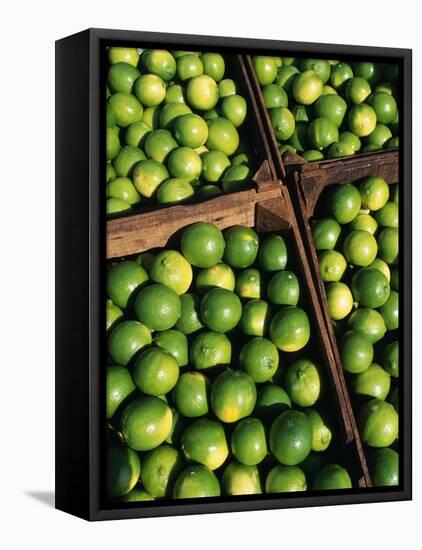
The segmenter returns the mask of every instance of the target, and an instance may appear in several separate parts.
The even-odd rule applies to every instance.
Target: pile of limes
[[[373,484],[377,486],[398,485],[399,456],[397,450],[398,427],[399,353],[398,331],[399,325],[399,274],[398,270],[399,242],[398,185],[389,185],[381,177],[368,177],[355,184],[335,185],[325,197],[321,197],[320,212],[323,217],[313,220],[312,231],[315,246],[319,254],[320,273],[325,285],[328,307],[337,333],[342,364],[355,397],[355,403],[358,410],[361,437],[367,447]]]
[[[247,118],[247,102],[237,89],[243,84],[225,76],[230,70],[231,56],[222,57],[219,53],[154,50],[112,47],[108,49],[109,66],[107,78],[106,129],[106,150],[107,214],[112,215],[129,212],[140,205],[169,204],[190,201],[194,196],[204,198],[245,188],[250,185],[255,160],[252,143],[244,133],[241,140],[239,135]]]
[[[329,418],[330,401],[323,398],[324,380],[311,337],[311,326],[294,259],[289,253],[290,241],[277,234],[258,235],[251,227],[234,226],[222,231],[213,224],[200,222],[186,227],[172,248],[149,251],[110,265],[107,276],[107,306],[108,360],[106,369],[107,463],[107,490],[109,498],[136,501],[166,498],[206,497],[328,489],[350,488],[352,484],[348,471],[338,464],[340,442],[335,443],[335,418]]]
[[[368,152],[398,147],[399,116],[397,106],[398,84],[398,65],[367,62],[348,63],[344,61],[315,59],[299,59],[282,57],[254,56],[253,65],[279,146],[280,155],[289,150],[302,156],[308,161],[349,156],[359,152]]]

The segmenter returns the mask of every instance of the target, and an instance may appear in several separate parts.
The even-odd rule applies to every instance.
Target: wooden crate
[[[201,221],[213,223],[222,229],[234,225],[243,225],[255,228],[258,233],[276,232],[289,238],[294,251],[301,281],[301,287],[304,294],[313,330],[313,339],[326,379],[329,383],[330,391],[326,393],[332,401],[334,417],[338,423],[337,439],[342,451],[340,455],[346,459],[355,486],[364,487],[370,486],[368,470],[358,432],[354,427],[350,414],[351,407],[347,395],[344,391],[330,343],[330,339],[308,261],[305,249],[288,190],[279,180],[265,180],[263,174],[257,190],[249,190],[226,196],[218,197],[197,205],[182,205],[163,210],[132,216],[128,219],[113,220],[107,224],[107,258],[118,258],[147,251],[152,248],[165,246],[181,229],[194,222]]]
[[[307,166],[310,172],[317,172],[320,168],[327,171],[331,178],[335,177],[338,170],[345,175],[348,170],[343,171],[343,163],[352,168],[357,164],[362,167],[365,166],[369,169],[374,165],[382,164],[382,158],[390,159],[398,157],[398,150],[385,150],[376,152],[364,153],[358,153],[352,157],[348,157],[309,162],[299,155],[288,151],[280,156],[276,137],[274,133],[269,115],[268,110],[265,106],[261,88],[255,73],[251,56],[246,54],[244,62],[249,78],[251,88],[256,99],[257,107],[260,116],[264,122],[264,129],[275,167],[277,173],[284,181],[289,171]]]
[[[336,161],[326,161],[319,163],[305,163],[287,166],[286,182],[296,207],[296,213],[311,271],[316,287],[322,312],[339,373],[340,383],[347,398],[349,393],[341,362],[337,340],[329,312],[324,283],[320,275],[318,257],[313,241],[310,222],[314,214],[315,207],[322,192],[331,185],[352,183],[369,176],[378,176],[384,178],[390,185],[399,182],[399,154],[396,150],[387,152],[371,154],[369,159],[365,157],[341,159]],[[354,433],[359,434],[350,398],[346,399],[350,410],[350,416]]]

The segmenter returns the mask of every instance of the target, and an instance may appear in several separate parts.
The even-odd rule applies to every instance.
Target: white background
[[[54,510],[51,506],[54,474],[54,396],[53,329],[54,241],[53,200],[54,178],[54,40],[89,27],[97,27],[357,44],[414,48],[414,93],[415,161],[420,162],[421,141],[418,137],[421,118],[421,39],[420,18],[414,1],[286,1],[233,2],[216,0],[185,2],[165,0],[87,0],[22,2],[13,0],[3,4],[0,38],[0,195],[1,283],[0,312],[1,334],[0,375],[1,439],[0,464],[0,540],[3,548],[86,548],[90,545],[103,549],[149,547],[194,550],[239,548],[243,550],[270,546],[298,550],[370,548],[396,549],[407,540],[420,541],[420,522],[422,517],[420,468],[415,467],[414,502],[185,517],[90,524]],[[420,354],[416,348],[414,360],[415,409],[414,464],[421,464],[421,412],[419,392],[422,382]],[[415,211],[415,313],[421,309],[418,243],[421,237],[420,205]],[[414,166],[414,204],[422,205],[421,174]],[[419,315],[415,315],[415,345],[420,334]]]

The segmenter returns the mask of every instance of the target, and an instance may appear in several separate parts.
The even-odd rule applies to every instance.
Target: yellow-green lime
[[[390,375],[379,365],[373,362],[365,371],[357,374],[352,379],[352,385],[354,393],[361,395],[385,400],[390,390]]]
[[[156,106],[163,102],[166,94],[166,87],[164,81],[159,76],[152,74],[144,74],[137,79],[134,86],[134,93],[140,102],[146,107],[151,107]]]
[[[253,465],[248,465],[242,464],[236,461],[232,461],[225,469],[222,475],[221,481],[223,492],[227,496],[261,494],[262,492],[258,468]]]
[[[193,276],[191,265],[178,251],[172,250],[162,250],[154,259],[149,273],[150,277],[154,282],[163,284],[171,288],[179,295],[184,294],[189,288],[191,284]]]
[[[142,160],[146,160],[145,154],[142,150],[135,146],[129,145],[121,148],[117,156],[113,161],[113,165],[115,169],[117,176],[130,177],[132,176],[133,170],[135,165]]]
[[[187,428],[182,437],[181,444],[181,448],[186,458],[204,465],[211,470],[219,468],[226,460],[229,452],[225,432],[222,424],[215,420],[204,418],[195,421]]]
[[[176,63],[171,53],[165,50],[145,50],[141,58],[141,63],[148,73],[152,73],[160,77],[165,81],[170,81],[175,76],[176,70]]]
[[[239,324],[240,330],[245,336],[265,336],[268,332],[269,325],[271,317],[271,311],[268,303],[262,300],[252,299],[247,302],[243,307],[241,320]]]
[[[139,56],[138,52],[136,48],[111,47],[110,47],[108,51],[108,55],[109,61],[112,64],[123,62],[133,65],[135,68],[138,64],[139,60]]]
[[[262,285],[261,276],[260,272],[256,269],[252,268],[248,268],[241,271],[238,275],[236,281],[236,292],[239,297],[247,299],[259,299],[262,294]]]
[[[316,365],[307,359],[298,359],[291,364],[288,368],[285,375],[285,387],[292,401],[296,404],[302,407],[308,407],[314,405],[318,399],[320,392],[320,378]]]
[[[182,456],[176,449],[169,445],[164,444],[146,454],[142,457],[141,468],[141,480],[143,485],[150,495],[159,498],[171,496],[174,484],[179,474],[183,470],[184,462]]]
[[[184,498],[219,497],[221,492],[218,479],[212,471],[200,464],[194,464],[185,469],[179,476],[176,481],[173,492],[173,498],[177,499]]]
[[[117,177],[110,181],[107,185],[107,197],[117,199],[123,200],[129,204],[132,205],[136,204],[140,202],[141,198],[139,194],[133,185],[130,179],[126,177]]]
[[[187,114],[191,113],[191,109],[185,104],[180,102],[170,102],[165,104],[159,113],[159,127],[171,130],[179,117]]]
[[[215,150],[220,151],[229,156],[233,154],[238,149],[239,143],[239,135],[237,129],[231,121],[221,117],[217,117],[209,122],[208,129],[208,137],[206,143],[206,145],[209,150]]]
[[[195,191],[191,183],[179,178],[169,178],[162,183],[158,189],[157,194],[157,202],[161,204],[171,204],[184,202],[193,197],[195,193]]]
[[[364,443],[371,447],[388,447],[395,441],[398,435],[398,414],[392,405],[380,399],[374,399],[365,403],[361,409],[359,421],[361,437]]]
[[[168,130],[158,129],[150,132],[146,138],[144,147],[146,155],[151,159],[163,163],[168,157],[171,152],[179,146],[170,132]]]
[[[304,412],[308,418],[311,424],[312,430],[312,450],[316,452],[321,452],[326,450],[329,446],[331,442],[332,436],[331,431],[320,414],[316,409],[312,408],[306,408]]]
[[[270,325],[270,338],[281,351],[290,352],[294,352],[300,350],[308,343],[310,336],[310,326],[307,314],[300,308],[293,306],[285,306],[272,318]]]
[[[383,338],[387,329],[385,322],[381,314],[377,310],[368,308],[360,308],[352,313],[348,320],[348,326],[353,330],[363,335],[373,344],[377,342]]]
[[[108,86],[111,92],[122,92],[131,93],[135,82],[139,78],[140,74],[138,69],[129,63],[119,62],[111,65],[108,72],[107,81]]]
[[[203,331],[194,338],[190,347],[190,358],[193,365],[197,370],[202,370],[214,367],[228,366],[231,361],[231,342],[225,335],[217,332],[207,331]]]
[[[380,226],[387,227],[392,227],[397,228],[399,225],[399,213],[398,204],[393,201],[389,201],[379,210],[377,212],[375,216]]]
[[[118,134],[115,129],[107,127],[106,132],[106,157],[108,161],[113,160],[117,156],[119,152],[121,147]]]
[[[194,54],[189,54],[181,56],[176,62],[177,68],[176,70],[179,80],[183,82],[189,80],[189,79],[203,74],[203,64],[199,56]]]
[[[324,282],[336,282],[340,281],[344,274],[347,267],[347,263],[343,255],[339,252],[335,250],[325,250],[319,254],[318,258],[320,270],[321,277]]]
[[[375,260],[378,251],[377,242],[374,236],[366,230],[352,230],[347,236],[344,242],[343,247],[344,255],[349,263],[355,266],[367,267]]]
[[[202,111],[205,111],[214,108],[218,101],[219,97],[218,88],[216,82],[209,75],[204,74],[192,78],[188,81],[187,90],[187,99],[192,108]]]
[[[214,414],[223,422],[228,423],[232,423],[250,415],[254,409],[257,397],[255,384],[253,378],[248,374],[240,370],[234,370],[228,369],[221,373],[215,380],[212,386],[211,393],[211,403]]]
[[[226,289],[232,291],[235,289],[235,276],[233,270],[227,265],[222,262],[220,262],[211,267],[202,269],[199,271],[196,277],[196,289],[202,295],[212,288],[217,287]]]
[[[256,76],[261,86],[264,86],[273,82],[277,75],[277,65],[276,61],[274,57],[266,56],[253,56],[253,64]]]
[[[327,285],[326,290],[327,303],[331,319],[338,321],[345,318],[351,311],[353,307],[353,298],[352,293],[347,285],[341,282],[332,282]]]
[[[190,147],[195,149],[205,144],[208,137],[208,127],[204,119],[195,114],[187,114],[181,116],[176,119],[174,127],[174,134],[176,139],[180,145]]]
[[[126,128],[131,124],[138,121],[142,118],[143,111],[143,107],[136,98],[136,97],[129,93],[122,92],[118,92],[109,97],[108,103],[111,107],[116,119],[116,123],[118,126]]]
[[[387,183],[383,178],[376,176],[371,176],[364,179],[360,184],[359,189],[362,201],[362,208],[367,208],[370,210],[375,211],[380,209],[387,203],[389,196],[389,187]]]
[[[106,330],[108,331],[114,326],[117,321],[123,317],[123,311],[108,298],[106,301]]]
[[[170,174],[174,177],[183,179],[191,183],[195,182],[200,176],[202,169],[202,164],[201,157],[191,148],[183,146],[175,149],[170,153],[167,166]]]
[[[142,196],[150,198],[154,195],[162,182],[169,178],[169,174],[166,167],[162,163],[152,159],[144,160],[135,165],[133,171],[133,182],[136,188]]]
[[[297,103],[308,105],[313,104],[318,99],[322,92],[323,88],[323,82],[316,72],[311,69],[308,69],[298,75],[294,80],[292,90],[293,96]]]
[[[368,231],[372,236],[376,232],[378,225],[376,220],[371,215],[362,213],[356,216],[352,221],[349,228],[353,231],[357,230]]]
[[[350,111],[348,120],[350,129],[356,136],[361,137],[365,137],[370,135],[374,130],[376,126],[377,119],[376,114],[374,110],[371,106],[364,103],[354,106]]]
[[[281,141],[285,141],[291,138],[294,132],[295,128],[295,121],[294,117],[292,113],[288,108],[284,107],[276,107],[269,110],[271,124],[274,130],[275,135],[277,139]]]
[[[132,123],[127,129],[125,133],[125,140],[127,145],[137,147],[143,147],[147,136],[150,131],[151,133],[151,127],[150,127],[142,121],[137,121],[139,122]]]
[[[201,175],[204,180],[208,182],[218,182],[222,177],[227,168],[230,166],[230,161],[226,154],[220,151],[207,151],[201,155],[202,163],[202,173]]]
[[[247,113],[247,105],[246,100],[241,95],[235,94],[236,95],[231,95],[223,99],[221,103],[221,111],[223,116],[233,124],[236,128],[242,125],[245,120]]]
[[[290,466],[276,465],[269,473],[266,479],[265,487],[266,493],[280,493],[291,492],[306,491],[307,485],[305,475],[301,469],[297,466]]]

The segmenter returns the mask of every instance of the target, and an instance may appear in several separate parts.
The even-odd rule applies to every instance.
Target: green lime
[[[112,445],[107,448],[106,459],[106,472],[107,494],[109,498],[114,498],[123,496],[131,491],[138,481],[141,469],[139,458],[137,454],[131,449],[115,445]]]
[[[397,228],[399,225],[399,210],[397,202],[390,201],[385,204],[382,208],[377,211],[376,215],[376,219],[381,226],[386,227],[392,227]]]
[[[197,196],[205,200],[219,196],[223,193],[222,192],[221,188],[216,185],[210,184],[205,184],[200,187],[197,192]]]
[[[342,254],[334,250],[325,250],[319,254],[318,258],[320,270],[321,277],[324,282],[336,282],[340,281],[344,274],[347,267],[347,262]]]
[[[139,122],[132,123],[127,129],[125,133],[125,140],[128,146],[143,147],[147,136],[151,130],[149,126],[142,121],[137,121]]]
[[[181,313],[180,317],[176,323],[175,328],[184,334],[187,335],[191,334],[201,329],[203,325],[200,319],[200,298],[194,294],[188,293],[180,296],[181,306]]]
[[[263,292],[261,280],[261,276],[260,272],[256,269],[248,268],[241,271],[238,275],[236,282],[236,292],[239,297],[247,299],[256,299],[260,298]]]
[[[107,184],[107,197],[110,198],[120,199],[125,201],[131,205],[137,204],[141,199],[138,193],[132,183],[130,179],[125,177],[118,177],[115,178]]]
[[[377,310],[366,308],[360,308],[352,313],[348,320],[348,326],[354,331],[359,333],[364,336],[373,344],[377,342],[383,338],[387,329],[382,315]]]
[[[308,139],[311,146],[317,150],[323,150],[339,140],[339,134],[337,126],[329,119],[325,117],[313,119],[308,128]]]
[[[377,121],[377,117],[375,111],[371,106],[364,103],[355,106],[350,110],[349,115],[349,126],[351,130],[356,136],[361,137],[365,137],[371,134],[374,130],[376,126]]]
[[[381,70],[381,66],[379,64],[370,62],[357,62],[354,66],[355,75],[363,78],[373,85],[379,80]]]
[[[161,128],[164,128],[169,130],[173,129],[174,126],[179,117],[191,113],[191,109],[185,104],[180,102],[169,102],[164,105],[159,114],[159,124]]]
[[[179,146],[170,132],[167,130],[160,129],[150,132],[146,138],[145,145],[145,153],[149,158],[162,163],[166,160],[171,152]]]
[[[260,481],[258,468],[255,466],[250,466],[238,463],[237,461],[233,461],[224,470],[221,480],[222,487],[224,494],[231,496],[236,495],[242,495],[261,494],[262,490]]]
[[[381,271],[386,277],[388,281],[389,282],[390,282],[391,276],[391,272],[389,267],[388,264],[379,258],[376,258],[370,265],[369,267],[377,269]],[[391,286],[394,290],[398,290],[394,288],[392,284]]]
[[[353,297],[349,288],[345,283],[339,282],[332,282],[327,285],[326,290],[326,294],[329,312],[332,320],[337,321],[345,318],[349,314],[353,307]]]
[[[186,336],[181,332],[177,330],[169,330],[160,333],[155,337],[154,341],[157,346],[170,353],[175,359],[179,367],[186,366],[188,363],[188,344]]]
[[[383,178],[375,176],[370,176],[361,181],[359,188],[362,201],[362,208],[367,208],[373,211],[381,209],[387,202],[389,197],[389,187],[387,183]]]
[[[267,109],[279,107],[288,107],[288,97],[286,92],[280,85],[272,83],[267,85],[262,89],[262,93],[265,105]]]
[[[346,85],[345,92],[346,97],[348,102],[356,105],[362,103],[370,96],[371,92],[371,88],[368,82],[364,78],[356,76],[348,80]]]
[[[346,142],[338,141],[337,143],[333,143],[330,147],[328,151],[327,158],[338,158],[342,157],[351,156],[355,154],[355,152],[352,146]]]
[[[106,128],[106,156],[107,160],[113,160],[117,156],[119,152],[121,147],[118,134],[115,130],[111,128]]]
[[[121,309],[117,306],[110,299],[106,299],[106,331],[109,331],[117,322],[117,321],[123,317],[123,313]]]
[[[193,197],[195,193],[193,186],[188,182],[179,178],[169,178],[162,183],[159,188],[157,194],[157,202],[160,204],[171,204],[183,202]]]
[[[142,118],[143,111],[143,107],[135,97],[129,93],[118,92],[109,97],[108,103],[111,107],[115,116],[117,125],[125,128],[131,124],[138,121]]]
[[[335,248],[337,242],[341,232],[341,228],[338,222],[331,218],[326,218],[313,221],[311,230],[314,243],[316,250],[331,250]],[[344,209],[343,201],[344,203],[344,197],[338,197],[338,202],[335,206],[333,205],[337,215],[338,215],[340,209]]]
[[[213,266],[200,270],[197,275],[196,280],[196,289],[202,295],[212,288],[218,287],[233,291],[235,288],[235,276],[232,269],[227,265],[221,262],[220,262]]]
[[[308,408],[304,411],[311,424],[312,430],[312,450],[316,452],[324,451],[329,447],[332,438],[332,434],[329,428],[326,424],[318,411],[312,408]]]
[[[187,54],[177,59],[176,65],[178,66],[176,70],[179,80],[184,81],[189,80],[189,79],[203,74],[203,64],[201,60],[198,55],[192,54]]]
[[[296,154],[297,152],[295,148],[291,145],[288,143],[286,144],[280,145],[278,148],[280,156],[282,156],[285,154],[291,153]]]
[[[139,289],[147,282],[149,278],[147,272],[135,262],[131,261],[123,261],[110,268],[107,274],[106,287],[107,294],[114,304],[121,308],[126,308],[131,300]]]
[[[139,61],[139,56],[138,52],[136,48],[111,47],[110,47],[108,51],[108,56],[110,64],[113,64],[122,62],[130,64],[136,67]]]
[[[361,410],[359,419],[361,436],[364,443],[371,447],[388,447],[395,441],[398,435],[398,415],[392,405],[380,399],[374,399],[365,403]]]
[[[165,394],[172,390],[176,384],[179,376],[179,366],[173,355],[164,349],[152,347],[140,353],[136,359],[133,370],[133,378],[137,387],[145,394],[156,396],[160,396]]]
[[[312,162],[324,159],[324,155],[319,151],[315,150],[308,150],[303,153],[302,156],[307,162]]]
[[[218,88],[216,82],[206,74],[205,74],[189,79],[187,86],[187,99],[192,108],[202,111],[206,111],[215,107],[219,98]]]
[[[230,161],[226,155],[220,151],[209,151],[202,154],[202,176],[206,181],[211,182],[218,182],[221,178],[225,171],[230,165]]]
[[[317,59],[302,59],[300,65],[301,70],[304,71],[309,70],[313,70],[317,74],[324,84],[329,80],[331,71],[331,66],[327,60]]]
[[[349,474],[346,469],[336,464],[328,464],[319,471],[315,477],[313,485],[313,490],[327,490],[350,489],[352,488],[352,483]]]
[[[272,421],[283,412],[291,408],[291,401],[286,391],[281,387],[275,384],[271,383],[259,386],[255,410],[255,414],[265,422],[267,423]]]
[[[144,160],[135,165],[133,172],[133,183],[141,195],[148,198],[153,196],[162,182],[169,178],[169,174],[165,166],[156,160],[148,159],[149,160]]]
[[[359,138],[353,133],[349,131],[345,131],[340,134],[339,139],[342,143],[347,143],[352,147],[355,152],[359,151],[361,147],[361,143]]]
[[[387,93],[383,92],[375,92],[369,97],[368,102],[375,111],[378,122],[384,124],[389,124],[394,121],[397,113],[397,105],[395,100],[393,96]]]
[[[240,320],[242,312],[242,308],[241,303],[237,295],[228,290],[220,288],[213,288],[206,293],[201,302],[201,317],[205,325],[210,329],[217,332],[224,333],[230,331],[237,325]]]
[[[251,172],[248,166],[242,165],[236,165],[228,168],[225,172],[222,179],[222,187],[224,192],[227,193],[236,192],[250,187],[251,181]]]
[[[256,383],[260,383],[269,381],[278,369],[279,361],[279,354],[275,345],[268,339],[260,337],[254,337],[245,344],[242,348],[239,357],[239,361],[240,367],[250,375]]]
[[[291,110],[296,122],[309,122],[312,118],[312,116],[311,111],[309,106],[299,105],[294,105]]]
[[[126,201],[122,199],[116,198],[108,198],[106,202],[106,212],[107,216],[111,217],[119,214],[128,213],[132,211],[132,206]]]
[[[372,483],[374,487],[395,486],[399,485],[399,455],[395,450],[388,448],[382,448],[373,452],[370,458],[370,471]]]
[[[179,295],[184,294],[189,288],[191,284],[193,276],[191,266],[187,260],[178,252],[173,250],[164,250],[155,256],[150,269],[150,276],[153,281],[169,287]]]
[[[255,418],[246,418],[237,423],[231,437],[231,449],[236,459],[241,463],[249,466],[259,464],[267,455],[267,446],[264,426],[260,420]]]
[[[283,465],[292,466],[296,465],[303,461],[311,451],[312,441],[312,429],[311,424],[307,417],[304,413],[294,410],[290,410],[284,412],[274,420],[271,426],[269,434],[269,444],[271,451],[277,460]]]
[[[202,169],[202,163],[201,158],[192,148],[182,146],[175,149],[170,153],[168,160],[168,169],[171,175],[176,178],[180,178],[191,183],[195,182],[200,176]]]
[[[219,97],[222,98],[228,97],[232,95],[236,94],[236,86],[235,82],[231,79],[224,79],[217,83],[219,84],[218,85]]]
[[[160,77],[165,81],[170,81],[176,75],[176,63],[171,53],[165,50],[145,50],[142,55],[141,62],[147,72],[152,73]]]
[[[388,298],[386,302],[381,306],[379,310],[385,322],[386,327],[389,331],[398,329],[399,325],[399,295],[395,290],[391,290]]]
[[[276,465],[269,473],[266,479],[265,487],[266,493],[280,493],[291,492],[306,491],[307,485],[305,475],[301,469],[297,466],[288,466]]]
[[[373,235],[376,231],[378,226],[377,222],[371,215],[362,213],[364,214],[358,214],[352,221],[349,228],[353,231],[357,230],[360,231],[366,231]]]
[[[106,373],[106,409],[107,419],[109,419],[113,416],[117,409],[126,398],[134,392],[135,386],[130,373],[125,367],[117,366],[108,366]]]
[[[236,94],[230,96],[223,99],[221,103],[221,111],[223,116],[233,124],[236,128],[242,125],[246,117],[247,111],[247,105],[246,100],[241,96]]]
[[[347,81],[354,77],[353,72],[351,67],[347,63],[341,62],[332,67],[330,79],[330,83],[336,90],[343,87]]]
[[[397,340],[387,344],[384,350],[384,354],[383,365],[384,369],[392,376],[396,378],[400,377],[399,376],[399,343]]]
[[[368,137],[366,142],[368,146],[375,146],[381,148],[392,138],[392,134],[390,129],[386,126],[382,124],[377,124],[373,131]]]
[[[377,242],[374,236],[367,231],[363,230],[354,230],[349,233],[344,241],[343,248],[344,254],[348,262],[355,266],[365,267],[370,265],[375,259],[377,255]]]
[[[141,480],[143,485],[150,495],[158,498],[163,497],[171,497],[173,486],[179,474],[183,468],[184,462],[182,456],[176,449],[169,445],[164,444],[146,454],[142,457],[141,468]]]
[[[190,424],[182,436],[181,444],[181,448],[186,458],[204,465],[211,470],[219,468],[226,460],[229,452],[224,429],[222,424],[215,420],[205,418],[197,420]]]
[[[293,65],[284,65],[278,69],[277,75],[274,83],[283,88],[286,92],[290,94],[292,89],[293,83],[296,77],[299,73],[299,70]]]
[[[332,86],[328,85],[324,85],[323,88],[322,94],[320,95],[337,95],[337,92]]]
[[[145,153],[137,147],[133,146],[126,146],[121,148],[113,163],[117,176],[124,177],[131,177],[133,172],[134,166],[139,162],[146,159]]]
[[[231,121],[221,117],[217,117],[209,122],[208,129],[208,137],[206,143],[206,145],[209,150],[216,150],[220,151],[228,156],[232,155],[238,149],[239,143],[239,135],[237,129]]]
[[[141,253],[137,256],[135,261],[140,265],[149,273],[150,270],[152,266],[155,256],[155,254],[149,251]]]
[[[392,267],[391,270],[391,288],[396,291],[399,291],[399,271],[397,267]]]
[[[173,494],[173,498],[177,499],[184,498],[215,497],[220,496],[220,487],[219,482],[214,473],[204,466],[200,464],[194,464],[185,469],[178,477],[174,486]]]
[[[186,372],[180,376],[173,393],[173,398],[178,411],[184,416],[189,418],[202,416],[207,414],[209,410],[209,400],[210,384],[206,376],[199,372]]]
[[[256,401],[256,387],[252,377],[248,374],[240,370],[235,370],[227,369],[216,378],[212,386],[211,393],[211,403],[214,414],[223,422],[230,423],[237,421],[252,414]]]
[[[120,365],[126,366],[135,354],[141,349],[152,342],[151,334],[147,327],[136,321],[122,321],[115,326],[112,330],[108,340],[108,350],[113,360]]]
[[[237,225],[229,228],[224,231],[224,237],[226,244],[224,252],[224,259],[227,264],[235,268],[246,268],[253,264],[257,256],[259,244],[259,238],[255,231],[251,228]]]
[[[329,197],[329,208],[332,215],[339,224],[346,224],[352,222],[359,212],[361,207],[361,197],[359,192],[356,187],[351,184],[335,185]]]
[[[340,348],[340,353],[342,366],[348,373],[356,374],[364,371],[371,365],[374,354],[373,346],[369,339],[360,333],[350,330],[344,334],[344,335],[341,341]]]
[[[204,69],[204,73],[210,77],[215,81],[218,82],[224,77],[225,69],[225,62],[223,56],[217,53],[206,52],[201,55],[201,59],[203,64]]]
[[[269,109],[269,113],[272,127],[273,127],[276,138],[281,141],[285,141],[292,137],[295,129],[295,120],[293,115],[290,110],[285,107],[277,107]]]
[[[294,80],[292,88],[293,98],[299,103],[305,105],[313,104],[321,95],[323,87],[323,83],[321,79],[315,71],[309,69],[299,74]]]
[[[272,319],[270,326],[270,338],[280,350],[287,352],[292,352],[300,350],[308,343],[310,336],[310,326],[307,314],[300,308],[292,306],[286,306],[281,309]]]
[[[287,305],[296,306],[298,302],[300,293],[299,282],[295,274],[289,271],[281,271],[274,274],[269,281],[267,291],[268,299],[271,303],[279,305]]]
[[[220,230],[214,225],[210,223],[200,222],[191,225],[184,230],[181,239],[181,249],[184,256],[191,264],[197,267],[204,268],[212,267],[221,260],[224,252],[225,244],[224,238]]]
[[[247,336],[263,336],[267,334],[271,315],[270,309],[268,303],[262,300],[252,299],[247,302],[243,307],[241,320],[239,325],[242,333]]]
[[[134,86],[134,93],[140,102],[146,107],[151,107],[156,106],[163,102],[166,95],[166,87],[164,82],[160,77],[153,74],[144,74],[137,79]]]
[[[187,114],[181,116],[176,119],[174,127],[174,134],[176,139],[180,145],[189,147],[194,149],[204,145],[208,137],[208,127],[204,119],[195,114]]]
[[[287,248],[283,237],[278,235],[271,235],[263,240],[259,248],[258,255],[258,260],[260,268],[265,271],[277,271],[285,269],[287,262]]]
[[[207,331],[203,331],[196,336],[192,342],[190,349],[190,358],[193,365],[197,370],[202,370],[214,367],[219,367],[229,365],[231,361],[231,342],[225,335],[217,332]]]
[[[179,84],[172,84],[166,88],[165,103],[185,103],[185,89]]]
[[[390,376],[382,367],[375,363],[372,363],[365,371],[355,375],[352,380],[352,386],[355,393],[362,395],[385,400],[390,390]]]
[[[136,80],[137,80],[140,75],[139,70],[134,66],[128,63],[122,62],[111,64],[107,78],[107,83],[112,93],[121,92],[130,93]]]
[[[346,112],[347,107],[346,103],[342,97],[338,95],[332,95],[330,94],[319,97],[315,104],[315,113],[316,117],[322,117],[326,118],[332,122],[338,129],[341,125]]]
[[[376,308],[381,307],[388,299],[390,292],[390,287],[386,277],[379,269],[369,268],[369,267],[358,270],[353,276],[352,281],[352,291],[354,299],[363,307]]]
[[[306,150],[308,146],[308,122],[296,122],[295,129],[292,135],[289,140],[289,144],[294,148],[296,152],[302,152]]]
[[[388,227],[382,230],[378,236],[378,241],[379,255],[386,263],[391,264],[397,264],[398,260],[398,255],[399,239],[398,228]]]
[[[399,388],[395,388],[390,394],[389,398],[389,402],[393,405],[397,413],[399,413]]]
[[[121,424],[122,435],[128,446],[137,451],[148,451],[157,447],[163,443],[171,431],[172,425],[172,411],[164,401],[157,397],[147,396],[143,396],[131,402],[122,413]]]
[[[270,84],[274,81],[277,75],[277,64],[274,58],[269,56],[253,56],[253,64],[256,76],[260,85],[263,86]]]
[[[293,362],[288,368],[285,375],[285,387],[292,401],[296,404],[302,407],[308,407],[313,405],[318,399],[320,391],[320,379],[317,367],[310,361],[306,359],[300,359]]]
[[[119,499],[122,502],[134,502],[151,501],[155,500],[154,497],[145,491],[136,487],[133,489],[128,493]]]
[[[144,288],[139,292],[135,301],[134,307],[137,318],[145,325],[152,330],[164,331],[172,328],[180,317],[181,313],[181,304],[180,299],[176,292],[171,288],[162,284],[153,284]]]
[[[117,176],[116,172],[112,164],[108,162],[106,164],[106,183],[109,183],[111,180]]]
[[[183,416],[175,409],[172,409],[173,418],[172,419],[172,426],[171,430],[169,434],[165,440],[166,443],[180,447],[180,442],[182,435],[185,430],[187,426],[189,421]]]

